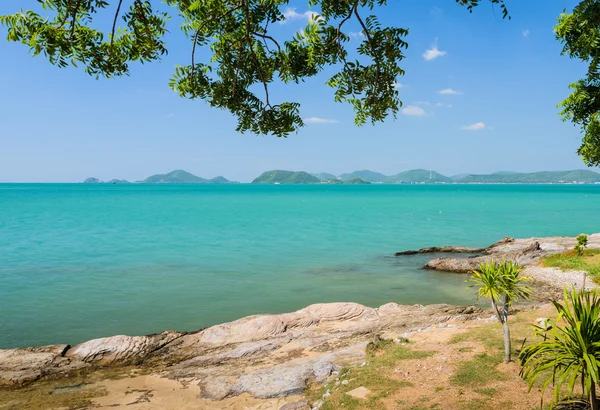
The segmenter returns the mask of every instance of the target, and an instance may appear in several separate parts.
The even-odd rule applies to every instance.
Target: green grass
[[[546,267],[555,267],[564,271],[575,270],[582,270],[587,272],[595,281],[600,280],[600,250],[596,249],[589,249],[584,251],[584,255],[580,257],[576,255],[575,251],[570,251],[562,253],[550,255],[542,258],[542,265]]]
[[[503,361],[503,355],[501,351],[496,354],[490,355],[486,353],[478,354],[471,360],[458,363],[456,372],[450,378],[451,383],[458,386],[483,386],[493,381],[500,381],[508,379],[508,375],[497,370],[497,365]]]
[[[325,392],[329,390],[331,394],[324,402],[321,410],[356,409],[382,409],[383,405],[380,400],[388,397],[400,389],[412,386],[411,382],[396,380],[389,376],[399,361],[406,360],[423,359],[431,356],[438,352],[413,350],[408,346],[394,343],[380,342],[369,348],[367,352],[367,365],[340,370],[339,381],[348,380],[348,385],[337,384],[331,382],[323,387],[315,386],[309,390],[308,396],[313,402],[320,399]],[[364,385],[371,392],[365,401],[356,399],[344,393]]]

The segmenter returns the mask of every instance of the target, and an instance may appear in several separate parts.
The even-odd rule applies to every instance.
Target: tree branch
[[[281,48],[278,42],[272,37],[268,35],[263,34],[256,32],[252,32],[251,34],[255,35],[263,39],[263,40],[266,39],[271,40],[277,47],[279,52],[280,50],[281,52]],[[265,44],[266,46],[266,43]]]
[[[82,0],[78,0],[76,4],[75,8],[73,12],[71,27],[70,39],[72,39],[74,35],[76,23],[76,19],[81,3]]]
[[[65,25],[69,15],[69,10],[72,0],[69,0],[66,6],[65,14],[63,18],[59,27],[60,28],[64,27],[64,25]]]
[[[211,23],[216,19],[221,19],[241,8],[243,3],[242,3],[229,10],[222,14],[216,17],[212,17],[201,25],[196,31],[194,37],[193,41],[193,45],[191,57],[191,70],[190,77],[192,80],[192,88],[195,83],[193,80],[194,76],[195,64],[195,53],[197,42],[198,37],[201,30],[207,25]]]
[[[375,54],[375,44],[374,44],[371,36],[367,28],[361,18],[358,12],[356,6],[354,9],[354,13],[356,16],[365,33],[368,42],[373,53],[373,59],[376,65],[376,79],[375,79],[377,86],[379,83],[380,67],[380,63],[379,60]]]
[[[249,48],[252,57],[258,74],[262,83],[264,88],[266,101],[265,102],[265,108],[268,107],[273,108],[270,104],[269,97],[268,86],[265,80],[261,69],[258,60],[254,51],[250,28],[250,12],[247,4],[245,0],[242,0],[242,4],[245,12],[246,34],[245,38],[246,38]]]
[[[119,1],[116,12],[114,18],[111,35],[110,48],[109,55],[112,55],[113,44],[114,40],[115,32],[117,21],[120,11],[120,10],[123,0],[119,0]]]
[[[330,44],[332,44],[336,42],[338,43],[338,47],[341,51],[341,45],[339,40],[340,38],[341,28],[345,22],[347,22],[351,17],[358,5],[358,0],[356,0],[352,7],[351,7],[350,11],[346,17],[339,23],[336,36],[332,41]]]

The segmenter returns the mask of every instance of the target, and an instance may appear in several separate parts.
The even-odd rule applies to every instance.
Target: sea
[[[314,303],[350,301],[376,307],[389,302],[404,304],[475,304],[475,292],[465,283],[466,275],[422,270],[422,266],[435,255],[393,256],[396,251],[446,245],[486,246],[504,237],[537,237],[600,232],[600,185],[262,185],[242,184],[218,185],[0,184],[0,348],[7,348],[64,343],[75,344],[85,340],[119,334],[142,335],[168,330],[191,331],[255,314],[290,312]]]

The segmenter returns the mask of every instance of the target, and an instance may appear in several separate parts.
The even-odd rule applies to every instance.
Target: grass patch
[[[489,402],[487,399],[473,399],[462,404],[459,408],[461,410],[484,410],[489,408],[490,407]]]
[[[562,253],[555,254],[547,256],[541,259],[542,265],[546,267],[555,267],[564,271],[575,270],[582,270],[587,272],[595,281],[600,279],[600,250],[596,249],[589,249],[584,251],[584,253],[582,257],[576,255],[575,251],[569,251]]]
[[[451,383],[458,386],[482,386],[487,384],[492,381],[500,381],[508,379],[508,375],[497,370],[496,366],[503,361],[503,356],[501,352],[491,355],[484,353],[476,355],[471,360],[458,363],[456,373],[449,378]]]
[[[487,396],[494,396],[497,392],[498,391],[494,388],[478,388],[480,389],[475,389],[474,392]]]
[[[367,350],[367,365],[342,370],[338,376],[339,380],[331,382],[324,386],[311,386],[306,395],[314,402],[321,399],[328,390],[330,394],[323,403],[322,410],[355,409],[381,409],[385,407],[381,401],[400,389],[413,386],[411,382],[398,380],[392,377],[393,371],[398,362],[404,360],[423,359],[431,356],[438,352],[413,350],[406,345],[384,342],[376,343]],[[347,392],[363,385],[372,392],[365,400],[358,400],[346,394]],[[345,385],[341,384],[345,380],[349,382]]]

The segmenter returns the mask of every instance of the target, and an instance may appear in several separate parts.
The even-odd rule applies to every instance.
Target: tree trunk
[[[586,281],[586,277],[587,275],[585,270],[583,273],[583,282],[581,292],[583,293],[585,291]]]
[[[590,400],[591,410],[599,410],[600,408],[597,397],[596,396],[596,383],[592,382],[590,394]]]
[[[503,323],[501,324],[503,325],[504,343],[505,352],[504,363],[510,363],[511,361],[511,345],[510,332],[509,327],[507,322],[507,318],[505,318]]]

